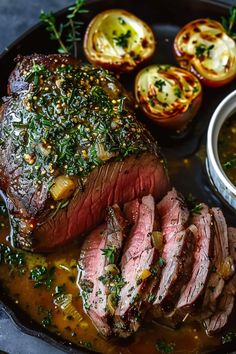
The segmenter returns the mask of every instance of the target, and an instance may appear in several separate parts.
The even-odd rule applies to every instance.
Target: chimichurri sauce
[[[225,173],[232,183],[236,186],[236,114],[235,114],[226,120],[221,129],[219,134],[218,147],[219,158],[223,169]]]

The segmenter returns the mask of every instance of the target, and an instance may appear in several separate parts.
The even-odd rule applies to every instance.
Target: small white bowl
[[[236,112],[236,90],[225,97],[223,101],[217,107],[213,114],[208,128],[207,139],[207,162],[206,160],[207,170],[208,174],[213,185],[218,192],[229,205],[235,209],[236,209],[236,188],[226,175],[222,167],[219,159],[218,150],[218,139],[220,130],[225,120],[231,116]]]

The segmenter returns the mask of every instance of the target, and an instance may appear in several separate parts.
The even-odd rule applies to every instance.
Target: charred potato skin
[[[131,13],[125,10],[121,9],[111,9],[100,13],[93,18],[89,24],[86,30],[84,38],[83,46],[85,55],[88,61],[93,65],[102,67],[105,69],[110,70],[116,73],[125,73],[136,70],[138,68],[142,67],[146,63],[153,57],[156,47],[156,39],[154,33],[147,23],[137,17]],[[130,17],[133,21],[137,21],[140,25],[142,25],[148,35],[148,38],[144,38],[143,45],[144,55],[139,55],[135,58],[131,56],[131,53],[127,53],[121,57],[116,57],[108,56],[100,52],[96,51],[96,45],[94,42],[94,34],[96,30],[97,24],[100,24],[102,20],[111,14],[115,13],[121,15],[119,16]]]
[[[200,83],[197,77],[191,73],[181,68],[170,66],[171,72],[175,71],[177,80],[178,78],[178,74],[183,74],[187,76],[190,80],[195,82],[199,90],[197,94],[193,98],[189,100],[188,104],[183,106],[173,114],[166,112],[165,113],[163,109],[164,114],[156,114],[153,112],[149,102],[142,94],[139,84],[140,78],[143,72],[149,68],[155,67],[157,68],[164,67],[164,65],[152,65],[148,67],[141,70],[136,77],[135,82],[135,98],[144,114],[149,118],[157,125],[163,128],[170,130],[181,131],[185,130],[188,125],[196,115],[201,105],[202,101],[202,88]],[[166,72],[168,73],[169,68]]]
[[[187,70],[191,72],[198,77],[198,78],[205,86],[214,87],[220,87],[225,85],[233,81],[236,77],[236,44],[234,54],[230,59],[232,65],[228,68],[228,72],[224,76],[217,78],[217,73],[211,74],[210,69],[208,74],[205,70],[198,70],[199,65],[198,62],[199,60],[196,55],[192,54],[186,52],[181,49],[181,39],[185,36],[186,40],[188,40],[188,35],[190,39],[190,32],[197,29],[200,25],[205,24],[219,31],[218,36],[230,41],[234,42],[232,38],[228,36],[223,26],[217,21],[210,19],[201,18],[190,22],[185,25],[178,33],[175,38],[173,46],[175,56],[179,64],[182,68]]]

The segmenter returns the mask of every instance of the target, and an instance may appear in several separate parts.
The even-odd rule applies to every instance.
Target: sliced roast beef
[[[79,266],[80,271],[78,278],[78,284],[81,290],[81,295],[83,300],[84,308],[99,332],[106,337],[111,335],[112,331],[109,323],[111,312],[110,312],[112,297],[110,286],[110,281],[114,279],[114,271],[116,277],[115,281],[117,281],[119,272],[114,263],[118,258],[121,249],[124,236],[124,231],[127,225],[125,220],[122,215],[118,206],[113,206],[108,209],[107,224],[104,224],[95,229],[86,239],[83,246],[80,257]]]
[[[131,225],[135,224],[137,222],[138,214],[139,216],[139,211],[140,203],[138,199],[135,199],[131,201],[126,203],[125,204],[123,208],[124,213],[126,217],[130,224]]]
[[[156,144],[145,128],[136,120],[131,101],[125,91],[119,83],[108,71],[83,64],[66,55],[33,55],[26,57],[19,57],[17,65],[9,80],[9,96],[5,99],[0,112],[0,188],[5,194],[12,226],[12,238],[15,245],[29,250],[48,251],[71,240],[92,229],[104,219],[106,207],[117,203],[122,204],[133,199],[152,193],[158,201],[169,189],[169,183],[163,163]]]
[[[236,275],[234,275],[232,279],[229,280],[223,289],[223,291],[220,296],[217,303],[215,312],[212,316],[207,319],[203,321],[206,331],[210,335],[221,330],[225,326],[232,311],[234,306],[236,291]],[[229,242],[230,254],[236,266],[236,229],[229,227],[228,230]],[[226,279],[231,273],[232,275],[231,262],[224,264],[224,273],[226,276]]]
[[[196,240],[196,245],[194,253],[194,261],[192,273],[191,277],[185,288],[182,292],[180,296],[179,300],[176,306],[176,310],[181,310],[182,313],[186,312],[191,312],[192,307],[199,299],[206,285],[211,267],[211,261],[210,259],[212,251],[212,233],[211,231],[212,217],[209,209],[206,205],[202,204],[202,208],[199,214],[194,214],[191,219],[191,223],[193,223],[197,228],[198,232]]]
[[[157,206],[158,214],[159,212],[160,226],[163,234],[164,246],[162,256],[164,269],[162,271],[160,283],[156,294],[156,298],[153,304],[155,308],[156,315],[161,314],[162,307],[166,311],[170,311],[173,306],[184,283],[189,279],[189,275],[191,272],[191,267],[193,255],[194,239],[194,234],[191,230],[191,228],[186,229],[189,213],[185,205],[183,197],[173,188],[161,201]]]
[[[216,302],[218,298],[221,294],[226,280],[221,272],[222,266],[229,256],[229,251],[228,234],[227,225],[224,216],[222,212],[219,208],[212,208],[211,213],[213,217],[213,247],[214,249],[213,254],[212,265],[210,274],[209,279],[207,283],[206,290],[204,296],[202,307],[203,312],[206,311],[205,314],[215,311]]]
[[[155,205],[153,197],[151,195],[143,197],[138,209],[138,213],[136,221],[132,228],[125,245],[121,261],[121,267],[122,277],[126,285],[121,289],[120,298],[115,314],[114,321],[115,332],[122,337],[127,337],[138,329],[143,315],[142,309],[143,297],[143,292],[147,285],[147,280],[152,277],[152,268],[155,264],[157,256],[157,251],[153,246],[151,236],[153,229],[155,214]]]

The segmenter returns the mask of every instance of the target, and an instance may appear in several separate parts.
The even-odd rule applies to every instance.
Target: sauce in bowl
[[[218,145],[218,152],[221,165],[226,175],[232,183],[236,186],[236,114],[234,114],[226,120],[223,125],[221,129],[219,134]]]

